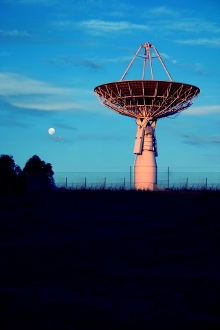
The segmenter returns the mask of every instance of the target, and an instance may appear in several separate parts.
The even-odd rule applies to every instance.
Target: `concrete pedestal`
[[[137,155],[136,158],[134,166],[134,185],[135,189],[148,190],[153,190],[156,188],[157,182],[157,166],[155,156],[153,151],[145,150],[144,149],[141,155]]]

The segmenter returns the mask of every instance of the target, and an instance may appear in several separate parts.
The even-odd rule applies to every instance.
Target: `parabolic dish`
[[[156,120],[156,119],[176,114],[186,109],[192,105],[193,98],[194,98],[198,95],[200,91],[198,87],[188,84],[170,81],[142,80],[123,80],[120,81],[108,83],[97,86],[94,90],[100,101],[103,105],[120,114],[135,118],[147,118],[150,120]]]

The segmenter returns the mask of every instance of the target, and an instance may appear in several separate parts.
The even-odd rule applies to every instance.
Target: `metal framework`
[[[148,42],[140,46],[123,75],[119,82],[106,83],[98,86],[94,89],[95,93],[103,105],[120,114],[136,118],[146,118],[149,120],[154,120],[181,112],[191,106],[194,98],[198,95],[200,91],[198,87],[183,83],[173,82],[171,77],[156,48]],[[143,47],[144,49],[142,79],[140,80],[124,80],[134,61],[140,52]],[[152,61],[151,48],[153,48],[157,58],[159,59],[169,79],[169,81],[154,80]],[[151,75],[151,80],[144,80],[147,63],[148,61]]]

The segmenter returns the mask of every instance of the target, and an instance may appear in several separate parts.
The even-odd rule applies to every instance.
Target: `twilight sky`
[[[119,80],[140,45],[148,41],[156,47],[163,59],[174,81],[188,83],[199,87],[201,91],[193,106],[176,117],[160,119],[157,124],[158,156],[157,161],[158,167],[212,169],[220,170],[220,0],[155,1],[85,0],[0,0],[0,154],[12,155],[16,164],[23,168],[27,160],[36,154],[44,161],[51,163],[55,172],[67,171],[126,170],[134,163],[133,145],[136,132],[136,124],[134,119],[119,115],[101,105],[94,93],[94,88],[103,83]],[[141,69],[134,66],[130,79],[141,79]],[[168,79],[162,71],[157,70],[154,78],[158,80]],[[52,136],[48,134],[49,127],[54,127],[56,131]]]

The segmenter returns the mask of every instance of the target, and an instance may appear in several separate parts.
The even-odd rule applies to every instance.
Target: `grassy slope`
[[[168,329],[200,329],[202,325],[210,329],[220,329],[219,307],[220,303],[220,278],[219,255],[220,213],[219,209],[220,199],[220,192],[159,192],[109,191],[58,191],[53,193],[18,196],[0,196],[1,219],[0,228],[0,301],[4,304],[0,311],[0,329],[97,329],[98,325],[105,329],[123,328],[128,329]]]

